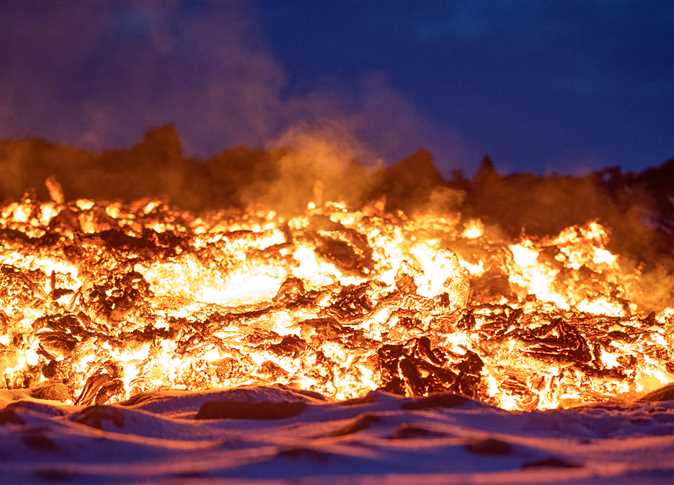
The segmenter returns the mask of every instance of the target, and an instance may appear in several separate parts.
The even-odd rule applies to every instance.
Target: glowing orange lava
[[[57,197],[55,202],[18,201],[0,207],[0,385],[9,388],[51,388],[62,400],[84,404],[120,401],[142,391],[167,388],[200,389],[257,384],[282,384],[341,399],[360,396],[377,387],[411,396],[451,390],[507,409],[547,409],[648,391],[672,380],[673,307],[646,314],[629,289],[639,273],[621,269],[621,258],[607,249],[608,231],[596,222],[568,228],[553,238],[508,240],[476,220],[463,220],[459,214],[390,214],[371,206],[351,211],[341,203],[310,204],[305,214],[287,219],[271,211],[221,211],[196,215],[147,200],[127,205],[86,200],[64,203]]]

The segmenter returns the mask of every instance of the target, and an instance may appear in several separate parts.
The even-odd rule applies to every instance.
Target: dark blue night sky
[[[9,0],[0,5],[0,137],[35,135],[97,148],[135,143],[146,127],[175,121],[190,154],[208,155],[235,143],[264,146],[296,126],[339,126],[367,145],[371,154],[391,161],[421,146],[431,149],[444,172],[456,167],[471,171],[486,152],[506,171],[521,170],[576,172],[609,164],[635,170],[674,157],[674,1],[534,1],[408,2],[316,1],[192,2],[73,1],[65,2]]]

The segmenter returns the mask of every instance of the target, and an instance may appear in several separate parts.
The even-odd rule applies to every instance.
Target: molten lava
[[[191,214],[148,199],[129,204],[80,200],[68,203],[56,196],[51,203],[26,199],[0,207],[0,387],[46,389],[63,401],[84,404],[121,401],[143,392],[167,388],[195,390],[256,384],[282,384],[339,399],[357,397],[377,388],[411,396],[449,390],[507,409],[521,410],[554,408],[645,392],[672,380],[674,308],[647,314],[631,289],[639,271],[622,269],[621,258],[607,249],[608,231],[597,222],[567,228],[555,237],[510,240],[476,220],[463,220],[460,215],[386,213],[374,205],[351,211],[342,203],[310,204],[303,216],[283,217],[270,210],[226,211]]]

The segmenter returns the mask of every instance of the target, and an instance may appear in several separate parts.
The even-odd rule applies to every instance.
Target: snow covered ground
[[[328,402],[317,396],[276,388],[249,388],[205,393],[166,392],[141,395],[121,405],[74,408],[28,398],[25,390],[0,392],[0,483],[172,483],[179,484],[307,482],[332,483],[587,483],[674,483],[674,400],[674,392],[664,392],[650,400],[626,405],[613,404],[547,412],[511,413],[447,394],[412,400],[376,391],[363,399],[344,402]]]

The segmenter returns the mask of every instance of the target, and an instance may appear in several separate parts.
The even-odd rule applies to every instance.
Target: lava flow
[[[281,384],[338,399],[359,397],[376,388],[413,396],[448,390],[511,410],[548,409],[643,393],[673,380],[674,307],[648,313],[640,305],[632,286],[640,274],[622,267],[620,256],[607,250],[608,230],[596,222],[567,228],[555,237],[511,240],[477,220],[465,220],[459,215],[387,213],[375,204],[351,210],[341,203],[310,204],[303,215],[284,217],[270,210],[185,212],[151,199],[130,203],[79,200],[65,203],[58,198],[45,203],[25,198],[0,207],[0,387],[34,388],[44,397],[82,405],[121,401],[141,392],[170,388],[195,390],[262,384]]]

